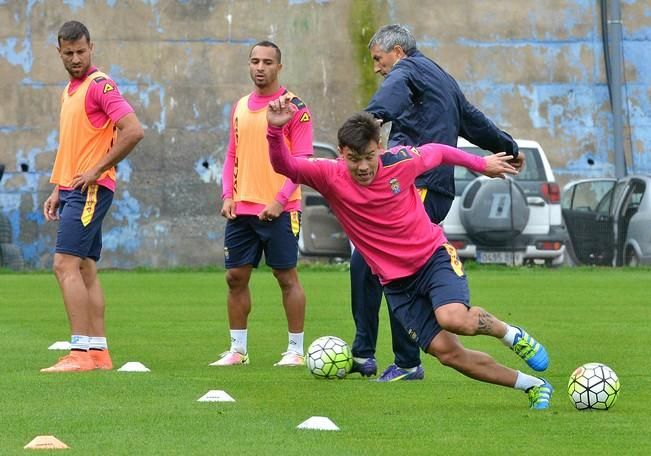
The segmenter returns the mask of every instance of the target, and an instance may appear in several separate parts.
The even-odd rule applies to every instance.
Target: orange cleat
[[[41,369],[41,372],[51,373],[66,372],[78,372],[94,370],[95,368],[95,363],[87,351],[70,351],[69,354],[59,359],[57,363],[48,368]]]
[[[90,356],[94,362],[97,369],[104,370],[111,370],[113,366],[111,358],[108,349],[102,350],[89,350]]]

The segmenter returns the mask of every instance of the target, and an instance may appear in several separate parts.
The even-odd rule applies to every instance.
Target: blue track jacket
[[[385,79],[365,110],[384,122],[392,122],[388,146],[405,145],[416,146],[433,142],[456,146],[458,136],[464,137],[472,143],[484,149],[495,153],[504,151],[517,157],[518,146],[509,134],[499,129],[480,111],[466,99],[456,81],[434,62],[416,50],[396,63]],[[417,177],[416,186],[434,191],[451,198],[455,196],[454,173],[453,166],[446,165],[438,167]]]

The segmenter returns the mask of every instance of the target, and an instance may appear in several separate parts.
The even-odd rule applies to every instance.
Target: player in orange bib
[[[99,259],[102,245],[102,222],[112,202],[116,175],[114,166],[129,154],[145,134],[132,108],[121,95],[114,81],[91,64],[93,46],[88,29],[80,22],[68,21],[60,29],[58,35],[58,52],[71,79],[63,91],[60,118],[59,145],[50,181],[56,187],[44,203],[43,210],[46,221],[59,221],[53,268],[62,293],[71,331],[71,351],[52,366],[41,372],[74,372],[113,368],[106,340],[104,316],[105,303],[102,289],[97,274],[96,263]]]
[[[267,265],[271,267],[281,289],[283,304],[288,324],[288,346],[275,366],[304,366],[303,339],[305,308],[305,296],[296,271],[300,222],[301,198],[299,186],[273,170],[269,160],[266,135],[267,125],[266,115],[269,102],[287,95],[297,110],[283,131],[284,137],[292,154],[298,156],[311,156],[313,134],[311,114],[303,102],[279,84],[278,75],[282,67],[280,49],[273,42],[261,41],[251,48],[249,59],[249,71],[256,90],[237,101],[232,113],[230,139],[223,171],[222,215],[227,219],[224,244],[226,279],[228,286],[227,304],[231,345],[212,365],[225,366],[249,364],[249,357],[247,347],[247,326],[251,305],[249,282],[253,267],[257,267],[263,252]]]

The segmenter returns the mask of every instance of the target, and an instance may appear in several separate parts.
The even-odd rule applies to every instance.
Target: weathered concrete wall
[[[78,19],[89,27],[96,49],[93,62],[111,75],[131,102],[146,129],[146,138],[119,167],[116,200],[105,224],[103,267],[118,267],[222,264],[223,221],[220,217],[221,169],[228,136],[228,118],[233,102],[253,88],[248,76],[247,57],[250,46],[261,39],[272,39],[282,47],[284,68],[280,79],[307,102],[314,114],[316,139],[333,142],[337,127],[348,115],[362,107],[375,87],[363,46],[378,25],[396,21],[410,26],[422,50],[455,76],[471,101],[513,136],[536,139],[545,147],[561,183],[577,176],[612,174],[612,121],[605,82],[598,2],[593,0],[500,1],[445,0],[412,2],[407,0],[175,0],[0,0],[0,99],[0,162],[7,165],[7,174],[0,184],[0,208],[12,221],[14,242],[19,245],[29,266],[50,267],[56,226],[44,223],[40,206],[50,190],[49,173],[57,147],[59,98],[67,77],[56,52],[56,31],[65,20]],[[622,0],[626,78],[628,166],[634,171],[651,171],[651,6],[647,0]]]

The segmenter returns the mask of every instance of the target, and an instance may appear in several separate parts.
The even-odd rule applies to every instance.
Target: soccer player
[[[111,370],[112,363],[106,340],[104,311],[105,305],[102,287],[98,278],[96,264],[100,257],[102,242],[102,222],[111,204],[116,186],[116,172],[114,166],[128,155],[145,134],[132,108],[120,93],[114,81],[91,64],[93,46],[88,29],[80,22],[68,21],[58,31],[58,53],[71,79],[63,91],[60,118],[59,145],[50,180],[55,187],[44,203],[43,211],[46,221],[59,221],[53,267],[63,298],[71,329],[71,349],[69,354],[41,372],[76,372],[96,369]]]
[[[418,148],[398,146],[386,152],[379,147],[380,129],[374,117],[366,112],[351,116],[338,131],[338,144],[341,158],[337,160],[313,160],[290,156],[283,140],[282,127],[294,114],[286,99],[282,98],[271,103],[267,114],[269,151],[273,168],[295,182],[307,184],[317,190],[326,198],[345,231],[383,285],[385,296],[396,317],[410,336],[423,350],[437,358],[442,363],[474,379],[527,391],[531,409],[548,409],[553,387],[545,380],[501,365],[486,353],[465,349],[457,335],[488,335],[500,339],[535,370],[545,370],[549,364],[545,348],[523,330],[500,321],[480,307],[471,307],[466,276],[455,249],[447,243],[441,228],[430,221],[414,184],[415,178],[427,170],[443,164],[463,166],[491,177],[501,177],[518,172],[508,161],[513,158],[502,153],[482,158],[442,144],[425,144]]]
[[[391,147],[398,145],[417,146],[428,143],[439,143],[456,146],[458,135],[485,149],[496,153],[503,151],[514,157],[516,169],[523,165],[524,155],[518,154],[518,146],[511,136],[497,128],[488,118],[467,100],[454,79],[434,62],[423,55],[417,48],[415,39],[405,27],[395,24],[381,27],[371,39],[368,46],[373,62],[375,72],[385,78],[365,110],[381,122],[392,122],[387,145]],[[351,304],[356,330],[352,351],[354,358],[352,372],[359,372],[363,377],[377,374],[375,354],[382,294],[382,286],[358,250],[354,250],[350,259]],[[443,221],[449,210],[455,195],[453,166],[441,165],[418,176],[415,182],[430,220],[437,224]],[[394,361],[379,377],[377,381],[418,380],[424,377],[418,346],[409,337],[389,309]]]
[[[223,204],[221,215],[227,219],[225,231],[224,251],[228,291],[227,302],[231,344],[229,350],[221,354],[219,359],[210,365],[225,366],[248,364],[247,333],[248,316],[251,310],[249,283],[253,267],[257,267],[264,251],[266,264],[271,267],[280,287],[288,326],[288,346],[275,366],[304,366],[304,340],[305,296],[297,274],[298,240],[300,225],[301,196],[299,186],[273,170],[269,161],[266,133],[267,129],[266,113],[269,102],[286,95],[297,109],[283,130],[283,136],[295,156],[311,156],[313,135],[311,113],[303,102],[280,85],[278,76],[282,68],[281,52],[277,45],[269,41],[261,41],[253,46],[249,55],[249,72],[255,87],[253,92],[240,99],[233,108],[229,144],[223,171]]]

